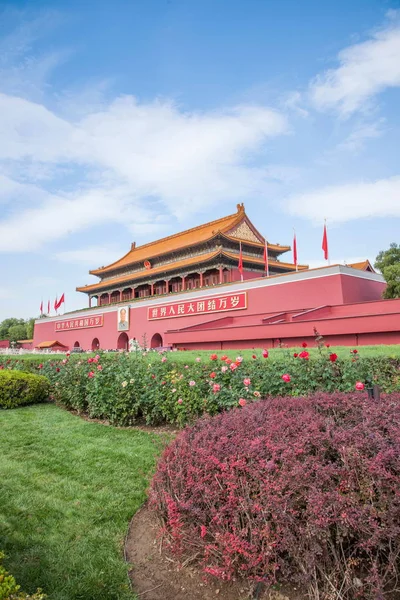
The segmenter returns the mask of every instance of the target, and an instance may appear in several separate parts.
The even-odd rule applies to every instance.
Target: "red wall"
[[[351,335],[351,344],[356,343],[355,335],[366,335],[372,332],[395,331],[394,318],[386,313],[393,312],[399,322],[400,305],[390,304],[397,301],[377,301],[381,296],[385,284],[374,276],[363,278],[353,269],[332,267],[307,272],[229,284],[195,292],[190,291],[161,298],[157,300],[131,301],[129,338],[136,338],[141,344],[145,335],[148,346],[156,332],[162,336],[164,345],[173,344],[188,347],[192,345],[213,348],[223,345],[233,347],[276,345],[276,338],[284,338],[296,346],[299,337],[312,339],[314,326],[324,327],[324,335],[340,338]],[[101,349],[116,349],[119,333],[117,329],[117,308],[98,307],[83,313],[78,312],[52,319],[41,319],[35,323],[35,347],[39,342],[57,339],[71,349],[77,341],[83,349],[91,349],[93,339],[98,337]],[[248,309],[204,315],[185,316],[148,322],[147,315],[148,307],[183,300],[204,298],[246,290],[248,294]],[[94,314],[104,314],[104,323],[102,327],[69,331],[55,332],[55,321],[70,318],[87,317]],[[290,314],[283,317],[287,322],[279,325],[263,324],[262,319],[269,314],[291,312],[295,314],[311,308],[319,308],[308,316],[304,314],[297,319]],[[345,299],[350,298],[360,301],[372,297],[376,302],[344,305]],[[371,314],[363,324],[355,319],[348,318]],[[329,305],[333,308],[320,308]],[[200,326],[196,332],[196,325]]]

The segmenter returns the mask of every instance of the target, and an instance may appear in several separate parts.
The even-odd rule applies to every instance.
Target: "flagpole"
[[[295,228],[293,228],[294,238],[295,253],[296,263],[296,272],[298,272],[298,265],[297,248],[297,244],[296,233]]]
[[[331,264],[329,248],[329,243],[328,245],[328,266],[332,265]],[[325,218],[324,220],[325,224],[326,234],[327,236],[327,219]]]

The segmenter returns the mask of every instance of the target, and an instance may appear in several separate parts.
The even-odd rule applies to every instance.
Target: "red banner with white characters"
[[[90,317],[81,318],[77,319],[71,319],[60,321],[55,322],[55,331],[66,331],[76,329],[82,329],[86,328],[99,327],[103,326],[103,314]]]
[[[217,313],[221,312],[246,309],[247,307],[247,293],[245,292],[220,296],[215,296],[207,298],[201,298],[197,300],[170,303],[148,308],[148,320],[154,320],[203,314]]]

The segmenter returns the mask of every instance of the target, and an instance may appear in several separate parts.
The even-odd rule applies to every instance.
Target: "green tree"
[[[10,339],[9,336],[9,331],[10,327],[18,325],[24,324],[24,320],[22,319],[12,318],[8,318],[6,319],[0,323],[0,339]]]
[[[8,339],[11,341],[15,341],[27,339],[27,336],[26,323],[22,324],[13,325],[9,328],[8,333]]]
[[[391,242],[389,249],[385,251],[381,251],[377,256],[374,264],[375,268],[380,270],[387,284],[383,297],[387,299],[396,298],[400,298],[400,245]]]
[[[35,320],[36,319],[32,318],[26,321],[26,330],[27,338],[25,339],[32,339],[34,334],[34,326]]]

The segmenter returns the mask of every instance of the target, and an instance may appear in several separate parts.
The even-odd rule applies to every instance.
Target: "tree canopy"
[[[391,242],[389,249],[378,253],[374,264],[375,268],[380,270],[387,284],[383,297],[387,299],[396,298],[400,298],[400,245]]]
[[[13,318],[7,318],[0,323],[0,340],[6,340],[15,341],[27,339],[32,339],[33,337],[34,319],[28,319],[28,320]]]

